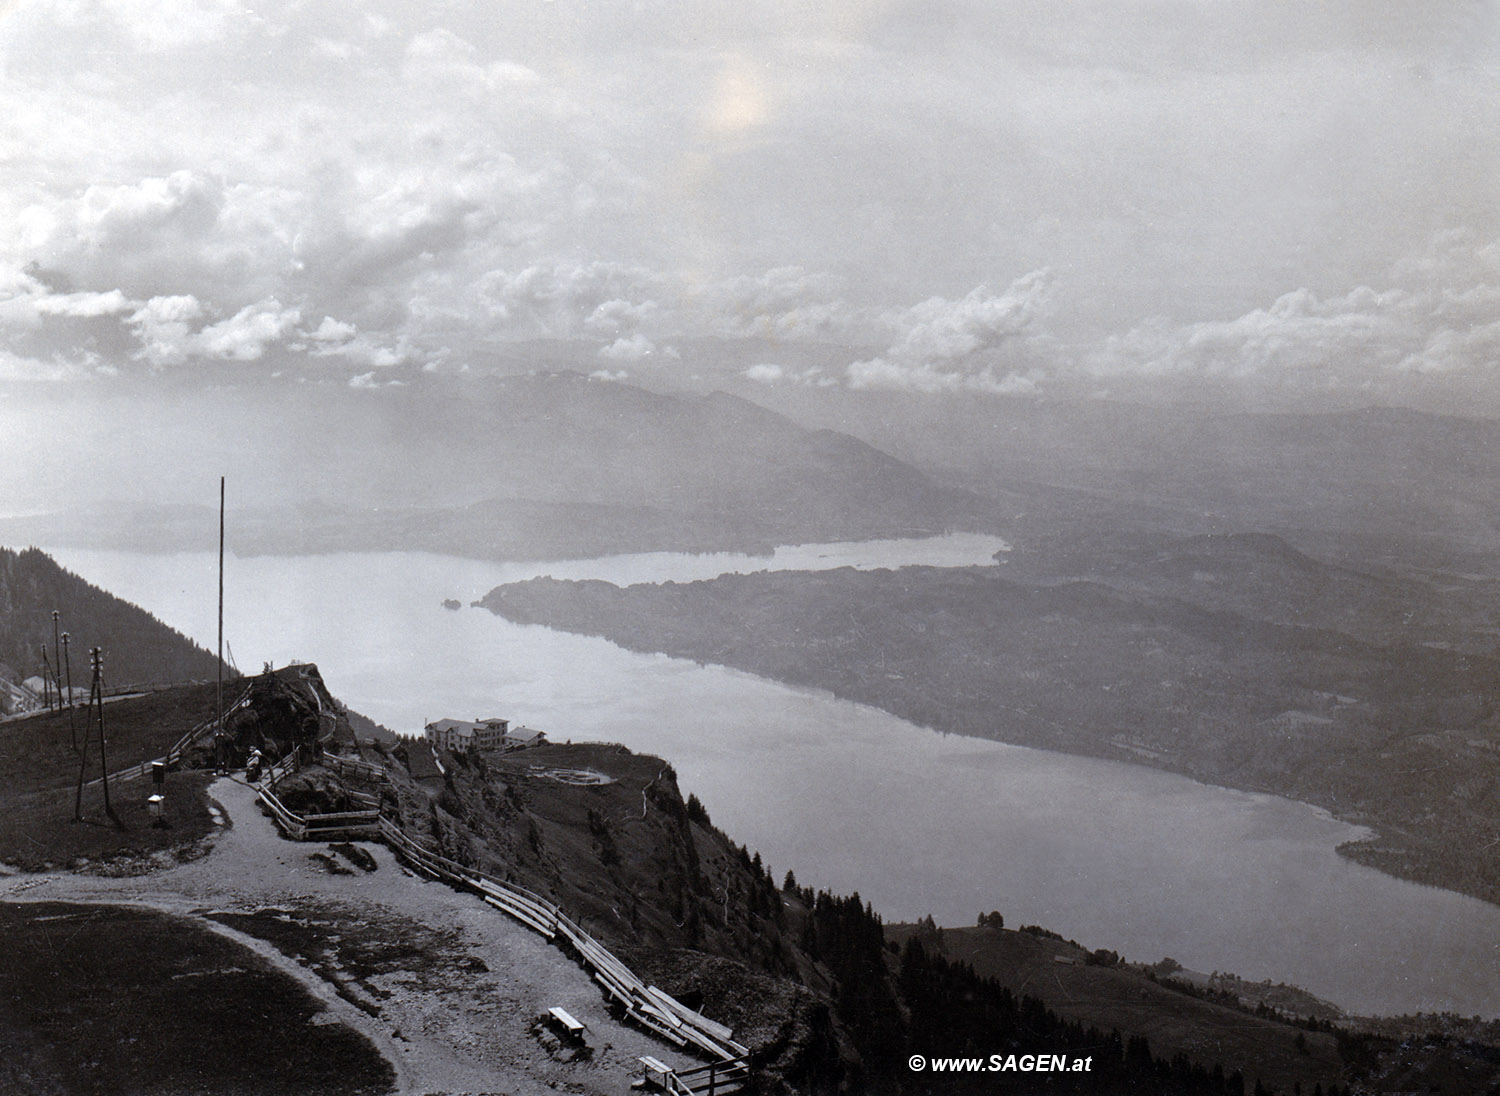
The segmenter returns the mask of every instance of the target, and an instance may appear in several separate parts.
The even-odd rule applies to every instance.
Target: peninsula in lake
[[[872,705],[935,729],[1160,767],[1211,783],[1298,798],[1377,829],[1376,840],[1344,846],[1347,855],[1388,871],[1495,901],[1500,897],[1500,857],[1487,848],[1498,789],[1484,774],[1494,765],[1496,714],[1487,692],[1500,669],[1494,656],[1422,642],[1421,606],[1430,621],[1458,612],[1428,586],[1322,564],[1271,535],[1195,536],[1097,559],[1091,579],[1041,578],[1018,561],[994,567],[762,572],[697,582],[619,586],[541,578],[494,588],[479,604],[509,619],[608,638],[624,647],[729,666]],[[1391,614],[1413,621],[1406,640],[1391,639]],[[1279,597],[1256,596],[1255,587],[1276,588]]]

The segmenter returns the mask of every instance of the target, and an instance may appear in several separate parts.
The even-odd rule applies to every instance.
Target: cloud
[[[87,186],[79,197],[32,202],[18,213],[14,247],[50,281],[76,290],[119,291],[133,299],[188,293],[235,308],[285,289],[297,266],[293,241],[307,211],[278,187],[244,183],[228,185],[203,172],[184,169],[129,184]]]
[[[787,377],[788,371],[779,364],[756,364],[743,371],[743,375],[748,379],[758,383],[773,384],[780,382]]]
[[[14,353],[5,349],[0,349],[0,381],[30,383],[57,383],[77,381],[88,376],[94,363],[70,361],[59,358],[43,360]]]
[[[1377,290],[1366,285],[1326,298],[1304,287],[1282,295],[1269,305],[1231,319],[1182,324],[1153,319],[1102,343],[1084,358],[1083,369],[1096,379],[1166,381],[1175,379],[1277,386],[1287,392],[1350,391],[1396,397],[1411,380],[1444,376],[1472,381],[1500,377],[1500,244],[1478,240],[1470,233],[1443,233],[1425,253],[1396,264],[1388,286]]]
[[[810,366],[801,370],[792,369],[777,363],[760,363],[751,366],[741,372],[746,379],[754,382],[767,385],[788,384],[817,387],[832,387],[839,383],[837,379],[828,375],[823,369],[817,366]]]
[[[379,369],[391,368],[406,361],[410,355],[410,349],[403,344],[393,348],[383,344],[370,335],[359,332],[355,325],[325,315],[317,328],[310,332],[299,332],[299,338],[307,340],[290,343],[290,349],[305,351],[318,358],[340,357],[351,364]]]
[[[140,345],[136,356],[156,366],[178,365],[187,359],[193,349],[191,324],[202,316],[204,311],[202,304],[192,295],[154,296],[138,309],[128,320]]]
[[[870,322],[870,315],[852,307],[842,299],[845,280],[831,273],[810,271],[800,266],[781,266],[756,275],[739,275],[690,287],[687,300],[700,330],[727,337],[806,340],[846,338]]]
[[[51,294],[40,297],[35,301],[34,307],[40,314],[80,318],[90,318],[120,314],[136,306],[117,289],[101,293],[95,292],[82,292],[66,294]]]
[[[668,288],[663,278],[647,268],[614,262],[598,261],[573,265],[555,263],[535,264],[514,272],[496,269],[482,276],[478,292],[491,318],[516,336],[576,337],[585,334],[611,333],[649,322],[660,310],[655,298]]]
[[[340,344],[345,343],[354,338],[358,329],[352,324],[337,320],[330,316],[325,315],[318,328],[306,336],[315,342],[329,344]]]
[[[1444,225],[1470,225],[1483,241],[1500,231],[1494,198],[1497,24],[1411,6],[1363,20],[1349,1],[1277,9],[1195,0],[1050,8],[941,0],[920,12],[867,6],[649,5],[630,13],[560,4],[318,5],[282,0],[17,0],[1,25],[0,272],[34,271],[37,285],[0,288],[0,319],[12,351],[44,361],[96,351],[130,371],[202,360],[259,361],[285,350],[361,374],[397,363],[483,368],[497,342],[540,337],[585,340],[607,360],[655,348],[659,371],[674,340],[701,337],[857,345],[842,383],[928,390],[1018,391],[1121,377],[1318,378],[1477,376],[1493,355],[1495,247],[1441,245],[1390,277],[1392,263]],[[1060,276],[995,292],[966,289],[1046,265]],[[733,363],[803,361],[769,346]],[[790,370],[761,383],[822,383]],[[174,314],[162,301],[194,301],[193,314]]]
[[[417,35],[411,40],[405,51],[403,74],[408,81],[429,81],[479,94],[492,93],[500,89],[535,85],[540,79],[536,72],[524,65],[506,60],[498,60],[486,63],[474,45],[448,30],[436,29]]]
[[[1054,281],[1050,270],[1037,270],[1017,279],[1000,295],[980,286],[958,301],[934,297],[886,318],[897,337],[886,352],[877,358],[854,362],[846,370],[847,381],[854,388],[895,388],[926,392],[939,392],[969,389],[1005,394],[1035,391],[1040,373],[1035,366],[1021,367],[1025,353],[1016,346],[1036,337],[1033,329],[1044,310]],[[994,361],[994,352],[1008,351],[1015,361],[1008,363]]]
[[[0,327],[21,330],[35,329],[50,320],[89,320],[119,315],[138,306],[117,289],[104,292],[58,292],[33,274],[13,266],[0,266]]]
[[[275,298],[269,298],[243,308],[228,318],[194,329],[194,322],[205,316],[205,306],[190,294],[152,298],[134,312],[129,321],[141,345],[136,356],[158,367],[179,365],[192,358],[214,359],[247,362],[260,359],[272,344],[280,342],[292,332],[300,317],[300,309],[283,307]]]
[[[205,356],[238,361],[252,361],[262,357],[268,345],[278,341],[300,321],[300,311],[295,308],[284,308],[274,297],[242,309],[232,317],[203,329],[197,336],[198,344]]]
[[[615,334],[632,331],[653,324],[660,318],[662,311],[660,304],[654,300],[636,301],[613,299],[600,304],[582,323],[585,330],[597,334]]]
[[[623,362],[632,362],[639,361],[655,353],[656,346],[641,333],[637,332],[629,337],[623,337],[597,351],[599,357],[609,360]]]

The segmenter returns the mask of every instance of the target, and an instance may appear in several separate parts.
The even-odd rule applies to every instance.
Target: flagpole
[[[222,694],[223,672],[223,650],[224,646],[223,633],[224,581],[225,477],[221,476],[221,489],[219,533],[218,612],[218,651],[216,705],[218,731],[223,732],[223,711]]]

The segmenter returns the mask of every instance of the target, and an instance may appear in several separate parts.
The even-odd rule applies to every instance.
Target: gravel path
[[[683,1066],[694,1064],[671,1047],[610,1019],[597,985],[555,947],[474,897],[407,873],[382,844],[361,843],[378,861],[376,871],[335,874],[312,856],[328,846],[285,841],[255,804],[255,791],[237,780],[221,779],[210,790],[229,820],[206,857],[141,876],[116,878],[62,873],[16,874],[0,877],[0,900],[100,902],[144,906],[192,919],[253,949],[310,988],[338,1019],[366,1035],[393,1064],[402,1096],[548,1092],[554,1090],[582,1094],[625,1094],[642,1054]],[[534,1033],[534,1020],[552,1006],[561,1006],[588,1026],[589,1059],[578,1058],[548,1034]],[[217,913],[238,924],[257,912],[274,925],[297,923],[312,949],[291,948],[301,959],[209,917]],[[357,961],[372,952],[401,955],[408,946],[416,959],[371,973]],[[419,946],[441,940],[440,955]],[[303,950],[321,951],[322,961],[310,960]]]

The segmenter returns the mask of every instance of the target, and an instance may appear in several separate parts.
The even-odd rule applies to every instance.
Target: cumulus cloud
[[[394,347],[386,345],[371,335],[360,332],[356,325],[325,315],[318,327],[310,332],[297,332],[301,341],[289,343],[290,349],[309,352],[315,358],[342,358],[350,364],[378,369],[387,369],[406,362],[410,355],[410,348],[401,343]]]
[[[87,186],[79,196],[32,202],[17,214],[13,247],[51,281],[76,289],[105,293],[116,289],[132,299],[187,293],[237,308],[285,288],[296,267],[294,240],[300,221],[310,215],[276,186],[242,183],[227,186],[209,174],[185,169],[127,184]]]
[[[742,374],[747,380],[766,385],[787,384],[818,387],[830,387],[839,384],[837,379],[828,375],[821,367],[813,366],[798,370],[775,363],[759,363],[742,370]]]
[[[1034,366],[1023,366],[1013,344],[1027,340],[1045,308],[1053,281],[1050,271],[1038,270],[1019,278],[998,295],[980,286],[960,300],[933,297],[901,312],[888,315],[887,322],[898,335],[887,351],[878,357],[852,363],[847,370],[848,383],[855,388],[898,388],[926,392],[939,392],[969,389],[1009,394],[1036,390],[1040,371]],[[1017,361],[996,362],[991,352],[1010,350]]]
[[[639,301],[613,299],[600,304],[583,322],[584,329],[591,333],[603,335],[635,331],[644,326],[651,326],[661,317],[662,309],[659,303],[653,300]]]
[[[192,350],[192,323],[203,315],[203,305],[192,295],[155,296],[147,301],[130,317],[129,322],[141,344],[136,356],[158,366],[178,365],[186,360]]]
[[[1500,359],[1500,246],[1462,234],[1444,234],[1427,253],[1396,265],[1389,286],[1378,290],[1364,285],[1344,294],[1323,297],[1304,287],[1285,294],[1267,306],[1228,320],[1179,324],[1154,319],[1103,342],[1086,360],[1086,369],[1097,378],[1179,378],[1267,382],[1299,389],[1388,389],[1410,375],[1478,376],[1496,373]]]
[[[35,275],[12,266],[0,267],[0,326],[15,329],[35,329],[48,318],[87,320],[119,315],[134,309],[137,305],[118,290],[102,291],[58,292]]]
[[[180,365],[191,358],[214,359],[247,362],[261,359],[270,345],[282,341],[291,333],[300,319],[300,309],[284,307],[273,297],[242,308],[230,317],[195,328],[195,322],[204,317],[206,310],[203,304],[190,294],[151,298],[132,314],[129,322],[141,344],[136,356],[156,366]]]
[[[838,297],[842,279],[796,267],[775,268],[757,275],[740,275],[707,281],[689,281],[664,271],[619,262],[597,261],[579,264],[539,263],[517,270],[492,269],[479,280],[479,295],[490,318],[512,336],[610,337],[619,354],[641,349],[645,340],[656,342],[675,336],[713,336],[729,338],[768,338],[786,341],[846,338],[877,322],[876,313],[854,309]]]
[[[485,62],[477,48],[465,39],[441,27],[418,35],[410,41],[405,52],[404,75],[409,81],[434,81],[471,90],[477,93],[488,93],[508,87],[529,86],[539,82],[539,75],[527,66],[508,60]]]
[[[81,292],[65,294],[49,294],[38,298],[35,303],[36,310],[41,314],[80,318],[89,318],[120,314],[133,308],[134,304],[117,289],[104,292]]]
[[[688,303],[704,331],[735,338],[757,337],[784,340],[834,339],[847,337],[869,323],[869,314],[853,307],[843,300],[844,279],[825,272],[809,271],[800,266],[782,266],[754,275],[739,275],[695,286],[688,291]]]
[[[573,337],[583,334],[613,333],[646,322],[660,310],[654,299],[668,287],[662,277],[646,268],[613,262],[598,261],[573,265],[557,263],[535,264],[516,271],[491,270],[480,280],[479,295],[490,315],[515,335]]]
[[[318,343],[329,344],[341,344],[346,343],[354,338],[358,329],[352,324],[325,315],[319,325],[317,329],[307,334],[308,338]]]
[[[758,383],[773,384],[780,382],[787,376],[787,370],[780,365],[772,363],[755,364],[743,371],[743,375],[748,379]]]
[[[641,333],[637,332],[628,338],[623,337],[598,350],[598,356],[608,360],[624,362],[633,362],[642,360],[655,352],[655,345]]]
[[[179,244],[214,227],[223,201],[222,190],[213,180],[189,170],[178,170],[165,177],[152,177],[130,185],[89,185],[80,198],[51,207],[33,205],[22,212],[20,222],[24,243],[32,247],[46,266],[55,267],[81,260],[87,252],[106,252],[130,245],[139,245],[162,237]]]

